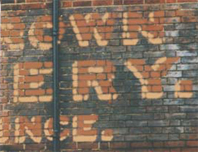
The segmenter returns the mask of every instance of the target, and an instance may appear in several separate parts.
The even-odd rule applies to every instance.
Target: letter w
[[[80,14],[76,14],[72,15],[69,17],[71,25],[72,25],[74,33],[76,34],[76,37],[80,46],[82,47],[86,47],[89,46],[89,41],[92,40],[92,32],[94,36],[98,45],[101,46],[105,46],[108,44],[108,40],[110,39],[113,29],[114,19],[113,19],[115,15],[111,13],[105,13],[102,17],[97,13],[93,13],[91,14],[87,14],[84,18],[84,16]]]

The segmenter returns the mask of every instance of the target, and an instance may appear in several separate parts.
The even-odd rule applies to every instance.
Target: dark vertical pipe
[[[59,117],[59,97],[58,99],[59,91],[59,82],[58,77],[59,79],[58,71],[59,67],[58,62],[58,37],[59,13],[59,0],[53,0],[53,121],[54,119],[53,124],[54,131],[53,142],[53,151],[55,152],[59,152],[60,150],[60,134]]]

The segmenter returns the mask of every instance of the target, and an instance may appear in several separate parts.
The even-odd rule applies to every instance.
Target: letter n
[[[41,116],[36,116],[31,118],[31,121],[29,121],[27,117],[19,117],[15,119],[15,143],[24,143],[26,138],[26,137],[25,133],[29,135],[29,136],[34,142],[39,143],[41,142],[42,138],[42,129]]]

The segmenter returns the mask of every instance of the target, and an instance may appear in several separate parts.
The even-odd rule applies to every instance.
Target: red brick
[[[12,29],[18,29],[16,30],[21,29],[23,30],[25,28],[25,24],[23,23],[16,23],[18,24],[13,24],[14,28]]]
[[[181,149],[179,148],[174,148],[170,149],[170,152],[181,152]]]
[[[197,2],[197,0],[178,0],[178,2]]]
[[[26,0],[27,3],[36,2],[45,2],[47,0]]]
[[[163,25],[143,25],[142,30],[145,31],[162,31],[163,29]]]
[[[93,1],[93,6],[100,6],[104,5],[104,6],[108,5],[112,5],[113,4],[113,0],[97,0]]]
[[[62,3],[62,7],[72,7],[72,2],[66,2],[68,1]]]
[[[23,43],[24,41],[24,40],[18,37],[12,37],[9,39],[13,42],[11,43]]]
[[[51,62],[44,62],[44,66],[48,68],[51,68],[53,65],[53,63]]]
[[[4,37],[10,37],[8,36],[12,34],[12,31],[11,33],[8,31],[3,31],[2,29],[1,34],[1,36]],[[18,33],[18,32],[17,31],[17,33]]]
[[[25,82],[40,82],[44,80],[43,76],[39,75],[41,76],[26,76],[25,78]]]
[[[167,141],[169,142],[165,142],[165,146],[168,147],[184,147],[185,143],[184,141]]]
[[[128,19],[128,24],[138,25],[143,24],[145,24],[149,22],[145,19]]]
[[[124,151],[127,152],[153,152],[146,149],[135,149],[132,151]]]
[[[19,88],[22,89],[28,89],[30,87],[29,84],[19,84]]]
[[[132,64],[139,65],[144,65],[145,64],[145,60],[141,59],[132,59],[130,60],[129,58],[128,62],[129,60]]]
[[[154,13],[154,17],[162,17],[166,14],[165,13],[164,11],[157,11],[155,12]]]
[[[20,36],[20,31],[15,31],[13,29],[11,33],[10,31],[10,36],[17,37],[15,36]]]
[[[98,149],[98,143],[78,143],[78,148],[83,149]]]
[[[78,121],[91,120],[98,120],[98,116],[96,115],[79,115],[78,117]],[[79,125],[79,127],[80,127],[80,126]]]
[[[143,0],[124,0],[124,4],[126,5],[135,4],[143,4]]]
[[[125,142],[114,142],[110,144],[110,147],[114,149],[120,148],[118,149],[129,148],[130,147],[130,143],[128,142],[129,143]]]
[[[149,151],[147,152],[170,152],[169,149],[161,148],[159,149],[152,149]]]
[[[18,17],[14,17],[10,18],[11,23],[18,23],[22,20]]]
[[[187,141],[186,144],[187,146],[194,147],[198,147],[198,141]]]
[[[97,62],[92,60],[88,60],[90,61],[78,61],[78,66],[81,67],[88,67],[95,66]]]
[[[46,92],[48,94],[52,94],[53,93],[53,89],[47,89]]]
[[[82,6],[91,6],[91,1],[76,1],[74,2],[73,3],[74,8],[76,6],[84,7]]]
[[[33,9],[43,9],[48,7],[50,5],[46,5],[46,3],[38,3],[34,4],[26,4],[20,5],[19,4],[18,9],[26,10]]]
[[[37,144],[28,144],[25,146],[25,150],[32,150],[30,151],[35,150],[33,151],[38,150],[40,150],[38,151],[46,149],[45,148],[45,144],[39,144],[41,143]]]
[[[27,69],[36,69],[34,68],[38,69],[42,67],[43,63],[39,62],[28,62],[24,63],[24,68]]]
[[[137,148],[146,147],[144,148],[148,147],[152,147],[152,143],[150,142],[133,142],[135,143],[131,143],[131,148]]]
[[[89,93],[89,89],[87,88],[79,88],[78,91],[80,94],[85,94]]]
[[[48,42],[52,42],[52,37],[50,36],[44,36],[44,41]]]
[[[122,5],[123,4],[123,0],[114,0],[114,5]]]
[[[157,86],[150,86],[153,88],[151,90],[155,92],[161,92],[162,91],[162,87],[159,85]]]
[[[160,3],[165,3],[165,0],[146,0],[145,3],[147,4]]]
[[[25,93],[27,95],[44,95],[45,93],[45,91],[41,89],[37,90],[26,90]]]
[[[176,3],[176,0],[166,0],[166,3]]]
[[[184,150],[183,148],[181,152],[198,152],[198,148],[185,148]]]
[[[128,18],[142,18],[143,16],[143,14],[142,13],[132,12],[128,12]]]
[[[2,18],[1,21],[2,23],[6,23],[10,22],[10,18]]]

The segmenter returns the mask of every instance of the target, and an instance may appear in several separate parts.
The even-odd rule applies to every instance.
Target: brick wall
[[[91,152],[95,151],[106,152],[194,152],[198,151],[198,60],[198,0],[117,0],[71,1],[61,0],[59,33],[60,91],[60,121],[61,129],[60,138],[62,151],[72,152],[76,151]],[[0,101],[0,150],[8,152],[19,151],[52,151],[53,120],[52,115],[52,66],[52,21],[51,0],[2,0],[1,50],[1,73],[0,78],[1,84]]]

